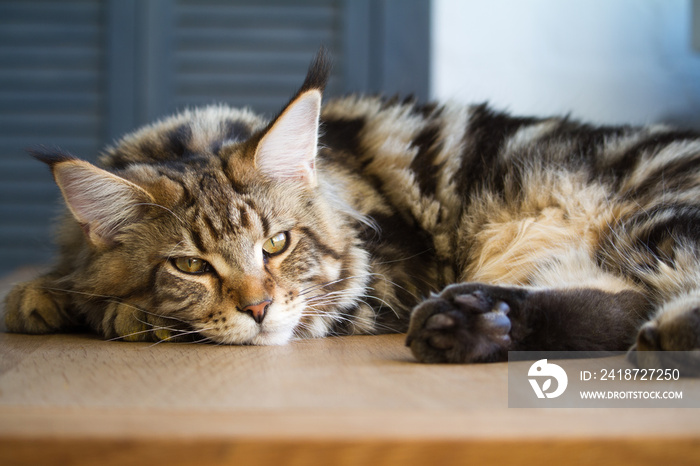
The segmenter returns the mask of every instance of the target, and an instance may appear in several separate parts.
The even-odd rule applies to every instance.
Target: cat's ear
[[[61,191],[68,207],[73,216],[82,226],[89,240],[97,246],[109,246],[115,244],[115,237],[123,227],[136,221],[142,216],[146,206],[154,203],[154,199],[145,190],[133,183],[84,161],[62,154],[50,154],[34,152],[33,156],[50,166],[55,180]]]
[[[324,49],[321,49],[310,66],[305,81],[297,94],[265,131],[256,148],[255,155],[255,164],[265,174],[274,179],[283,180],[293,179],[300,180],[311,186],[316,185],[315,162],[318,147],[319,127],[322,93],[330,72],[330,62]]]
[[[258,144],[255,155],[256,166],[266,175],[279,180],[298,179],[312,186],[316,185],[316,179],[314,163],[317,151],[319,119],[321,102],[321,93],[316,90],[310,90],[298,96],[282,113],[262,138]]]

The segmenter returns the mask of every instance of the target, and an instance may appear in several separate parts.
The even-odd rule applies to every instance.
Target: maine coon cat
[[[481,105],[427,104],[374,97],[351,96],[322,103],[322,93],[330,67],[322,52],[312,64],[304,84],[281,113],[269,122],[246,110],[217,106],[187,111],[134,132],[106,150],[98,167],[63,153],[35,153],[36,157],[49,165],[68,207],[58,235],[61,254],[53,271],[14,288],[6,299],[6,324],[12,332],[45,333],[87,327],[103,336],[133,341],[192,340],[234,344],[283,344],[294,338],[363,333],[408,332],[407,342],[417,359],[427,362],[469,362],[503,360],[509,350],[700,350],[700,137],[694,132],[658,127],[595,127],[560,118],[517,118]]]

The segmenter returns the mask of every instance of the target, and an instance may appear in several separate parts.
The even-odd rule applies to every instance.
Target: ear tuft
[[[145,205],[151,204],[155,201],[145,190],[131,182],[111,173],[96,167],[89,163],[63,154],[50,155],[33,153],[35,157],[49,164],[51,168],[56,182],[60,188],[67,205],[74,218],[81,224],[89,240],[97,246],[110,246],[116,242],[116,237],[123,227],[138,220],[141,216]]]
[[[50,149],[44,146],[40,146],[28,150],[27,152],[36,159],[52,167],[59,162],[74,160],[78,160],[77,158],[66,152],[64,152],[59,149]]]
[[[325,47],[321,47],[317,53],[309,66],[305,80],[297,94],[299,96],[307,91],[315,89],[322,93],[324,91],[332,69],[332,61]]]

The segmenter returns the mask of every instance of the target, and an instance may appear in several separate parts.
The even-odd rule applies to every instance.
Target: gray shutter
[[[246,106],[269,116],[279,110],[301,83],[311,58],[323,43],[334,57],[333,75],[326,96],[338,95],[348,91],[395,92],[414,91],[420,97],[427,96],[429,0],[0,0],[0,219],[0,261],[11,269],[24,264],[46,264],[52,255],[53,220],[62,201],[46,166],[26,155],[25,148],[40,145],[55,146],[92,161],[103,146],[128,131],[184,107],[224,102],[236,106]]]
[[[223,1],[209,0],[181,0],[176,3],[175,14],[173,104],[178,108],[196,105],[204,105],[223,101],[234,106],[248,106],[261,113],[272,114],[285,104],[302,81],[311,58],[322,43],[328,48],[340,64],[340,2],[331,0],[308,0],[291,2],[278,0]],[[331,94],[343,88],[338,65],[335,70],[327,93]]]
[[[8,1],[0,1],[0,216],[3,220],[0,229],[0,260],[7,268],[28,263],[46,263],[53,249],[49,227],[57,211],[59,193],[52,181],[47,167],[27,155],[24,149],[39,145],[57,146],[85,158],[94,157],[103,142],[103,11],[101,2],[94,0],[79,0],[68,3],[27,0]]]

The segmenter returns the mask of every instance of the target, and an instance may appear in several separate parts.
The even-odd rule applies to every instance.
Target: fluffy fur
[[[408,342],[419,361],[462,362],[502,360],[511,349],[654,349],[683,350],[700,349],[700,139],[696,133],[665,128],[595,127],[560,118],[516,118],[481,105],[420,105],[413,101],[351,95],[319,105],[329,65],[320,53],[299,92],[273,121],[268,122],[248,111],[219,106],[187,111],[134,132],[106,150],[98,167],[62,154],[42,154],[38,157],[49,164],[69,208],[59,232],[60,256],[54,271],[13,289],[6,301],[6,322],[10,331],[36,333],[61,331],[85,325],[107,338],[157,341],[189,338],[235,344],[282,344],[296,337],[409,331]],[[178,259],[198,260],[202,268],[181,270]],[[266,249],[270,238],[287,241],[279,252]]]

